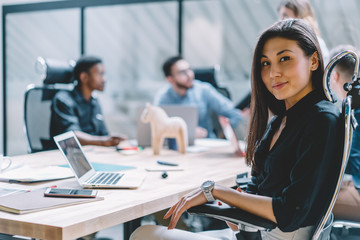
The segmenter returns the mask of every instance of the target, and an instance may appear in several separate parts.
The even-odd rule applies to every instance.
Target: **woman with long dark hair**
[[[174,229],[182,213],[191,207],[216,199],[277,223],[277,228],[269,232],[262,232],[262,239],[310,239],[316,226],[326,211],[332,196],[336,183],[337,170],[340,166],[342,153],[341,144],[341,120],[339,110],[330,102],[325,97],[322,85],[322,80],[324,68],[322,54],[315,34],[310,26],[302,20],[296,19],[279,21],[263,32],[258,41],[254,52],[252,68],[252,86],[251,115],[246,156],[246,162],[252,166],[252,183],[250,187],[251,193],[240,192],[230,188],[222,186],[211,181],[207,181],[199,188],[181,198],[168,212],[163,218],[172,218],[167,229]],[[169,231],[163,226],[142,226],[134,232],[131,239],[230,239],[235,238],[235,234],[231,234],[231,230],[218,231],[224,236],[210,237],[202,234],[176,230]],[[232,230],[236,230],[236,226],[230,225]]]

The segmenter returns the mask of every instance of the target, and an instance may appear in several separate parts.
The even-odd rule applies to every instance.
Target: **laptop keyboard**
[[[88,184],[101,185],[107,184],[105,185],[113,185],[117,183],[121,178],[124,174],[117,173],[113,173],[103,172],[105,173],[100,173],[88,182],[90,183]]]

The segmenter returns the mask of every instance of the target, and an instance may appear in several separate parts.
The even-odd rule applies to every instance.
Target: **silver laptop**
[[[177,116],[182,118],[186,122],[188,131],[188,141],[189,145],[194,145],[195,135],[195,130],[198,124],[198,112],[197,107],[193,106],[173,105],[165,105],[161,106],[165,111],[169,117]],[[151,146],[151,132],[150,123],[143,123],[140,119],[141,114],[145,106],[141,106],[143,107],[138,108],[137,117],[137,140],[138,146],[147,147]]]
[[[116,172],[105,172],[95,171],[93,167],[86,157],[78,140],[73,131],[72,131],[59,135],[55,136],[54,139],[58,147],[67,161],[75,176],[81,186],[85,188],[135,188],[139,187],[142,183],[146,175],[138,172],[128,172],[124,173]]]

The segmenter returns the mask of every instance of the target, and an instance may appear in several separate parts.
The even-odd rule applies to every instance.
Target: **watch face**
[[[205,188],[208,188],[212,185],[212,181],[207,181],[203,183],[203,187]]]

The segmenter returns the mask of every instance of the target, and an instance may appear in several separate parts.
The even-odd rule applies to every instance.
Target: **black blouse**
[[[301,227],[316,225],[324,214],[328,206],[335,188],[339,167],[341,162],[343,145],[343,128],[339,110],[331,103],[323,98],[323,95],[314,90],[302,99],[286,112],[286,125],[270,152],[270,143],[284,116],[275,116],[270,123],[255,153],[255,163],[258,169],[252,171],[252,180],[255,187],[255,193],[266,196],[272,197],[273,209],[279,229],[286,232],[293,231]]]

